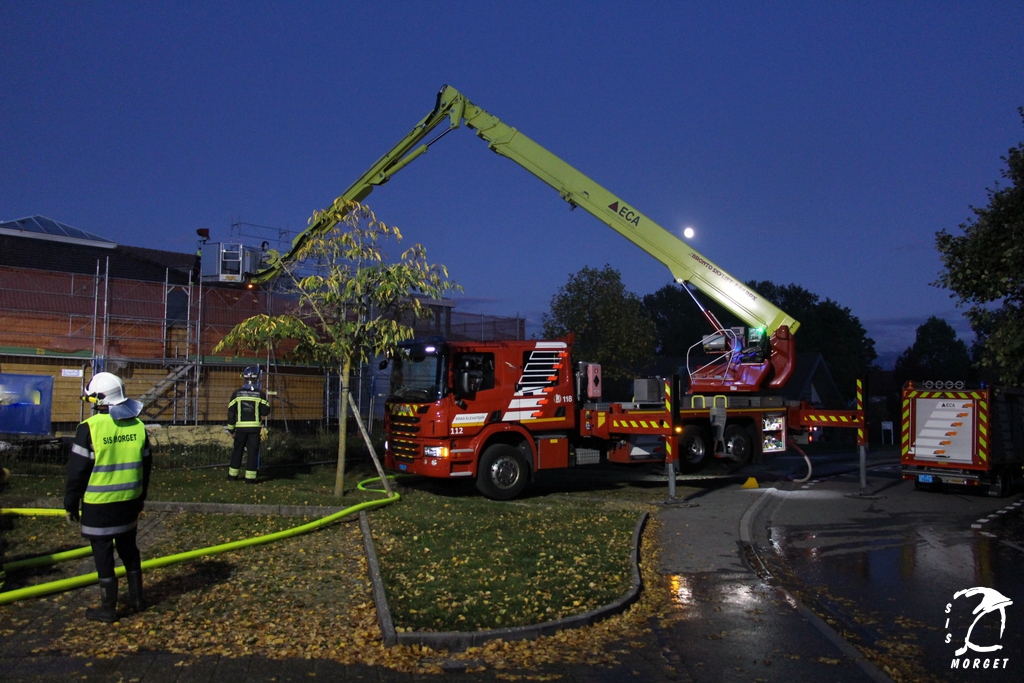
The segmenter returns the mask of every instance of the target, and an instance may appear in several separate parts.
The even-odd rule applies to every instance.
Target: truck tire
[[[733,466],[741,466],[750,463],[753,451],[753,442],[747,428],[737,424],[727,425],[724,434],[723,439],[727,456],[733,461]]]
[[[711,456],[711,445],[704,430],[699,425],[686,425],[678,440],[679,458],[679,470],[683,473],[695,473],[704,468]]]
[[[988,490],[988,496],[993,497],[1004,498],[1009,494],[1011,481],[1009,473],[1005,470],[997,470],[994,474]]]
[[[495,444],[488,447],[484,452],[479,463],[476,487],[481,494],[492,500],[509,500],[518,496],[527,487],[529,471],[526,460],[518,449],[506,444]]]

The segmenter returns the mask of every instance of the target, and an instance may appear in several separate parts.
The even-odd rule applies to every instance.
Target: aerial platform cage
[[[260,267],[262,255],[261,249],[238,243],[204,243],[201,247],[201,278],[203,283],[243,283],[247,274],[256,273]]]

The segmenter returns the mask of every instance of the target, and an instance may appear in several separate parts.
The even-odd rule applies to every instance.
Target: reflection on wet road
[[[693,683],[725,683],[757,681],[823,680],[839,683],[863,683],[871,680],[856,664],[847,658],[818,630],[807,627],[804,617],[779,591],[749,572],[737,573],[724,572],[669,576],[671,587],[679,607],[678,621],[671,629],[682,646],[682,666]]]
[[[867,496],[859,497],[857,475],[843,475],[820,480],[804,489],[778,492],[772,505],[765,506],[760,555],[770,571],[797,592],[801,598],[854,643],[876,653],[874,663],[887,667],[894,678],[912,680],[1024,680],[1024,506],[1020,494],[1001,500],[968,491],[923,492],[900,480],[897,468],[871,471]]]

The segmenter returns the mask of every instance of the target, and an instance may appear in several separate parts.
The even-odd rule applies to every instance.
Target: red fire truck
[[[293,242],[292,251],[280,256],[273,254],[266,268],[250,276],[255,283],[270,280],[308,236],[329,230],[352,202],[364,199],[451,130],[465,124],[496,153],[510,159],[552,187],[573,209],[581,207],[661,262],[694,301],[710,325],[710,332],[691,347],[682,380],[638,379],[632,402],[602,403],[599,366],[572,359],[571,340],[460,343],[434,340],[405,343],[392,360],[392,391],[386,405],[387,468],[442,478],[474,478],[481,493],[494,498],[510,498],[520,493],[534,471],[606,462],[630,463],[665,462],[672,487],[676,465],[696,471],[713,455],[739,462],[786,449],[789,432],[823,426],[856,428],[863,444],[864,428],[862,405],[852,411],[823,411],[804,404],[786,402],[776,394],[793,373],[796,355],[793,337],[800,323],[617,196],[518,131],[476,105],[452,87],[443,86],[430,113],[352,185]],[[695,295],[696,289],[726,308],[745,325],[726,329]],[[422,145],[424,138],[445,121],[450,128]]]
[[[647,379],[634,381],[634,401],[611,403],[601,401],[599,365],[571,361],[572,338],[549,341],[446,342],[439,339],[403,343],[392,361],[391,397],[387,400],[385,466],[390,469],[433,477],[474,479],[480,492],[493,499],[508,499],[519,495],[535,472],[603,463],[677,463],[683,471],[698,471],[716,454],[739,463],[787,449],[787,433],[824,425],[864,429],[861,411],[824,411],[776,396],[741,394],[706,395],[681,392],[678,380]]]
[[[966,389],[962,383],[926,382],[919,389],[909,382],[902,392],[901,463],[903,479],[914,479],[917,489],[938,490],[944,485],[983,486],[990,496],[1001,497],[1006,496],[1015,480],[1021,478],[1024,461],[1024,390],[1000,387]]]

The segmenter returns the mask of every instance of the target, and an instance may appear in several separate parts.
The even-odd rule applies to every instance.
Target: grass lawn
[[[367,500],[379,498],[379,494],[357,490],[356,486],[361,481],[377,476],[373,466],[363,461],[345,472],[345,496],[338,498],[333,495],[335,476],[334,466],[306,466],[271,468],[261,470],[259,483],[254,486],[235,481],[228,481],[226,468],[175,469],[169,470],[155,469],[152,474],[148,500],[166,502],[242,503],[248,504],[328,506],[345,507]],[[64,474],[13,476],[3,499],[31,500],[41,498],[63,500],[65,480]]]
[[[495,502],[481,497],[469,488],[404,487],[403,504],[389,506],[371,515],[371,524],[390,605],[398,630],[464,631],[532,624],[585,612],[618,599],[631,583],[630,540],[643,506],[629,501],[596,502],[571,496],[539,496],[511,502]]]
[[[450,484],[415,478],[397,481],[401,501],[369,513],[395,626],[407,630],[463,630],[531,624],[587,611],[618,598],[630,586],[630,537],[640,513],[666,497],[664,484],[628,484],[575,474],[544,479],[520,500],[500,503],[481,498],[467,481]],[[270,656],[326,656],[345,662],[381,663],[409,670],[430,654],[415,648],[381,648],[358,525],[343,522],[306,535],[154,570],[146,577],[150,610],[119,622],[118,637],[98,645],[93,628],[75,613],[50,629],[62,649],[79,654],[108,655],[141,649],[236,655],[256,652]],[[149,497],[153,501],[171,501],[348,506],[383,494],[357,491],[335,499],[333,467],[319,467],[269,473],[256,487],[227,481],[223,469],[155,471]],[[298,526],[313,518],[146,512],[154,528],[142,550],[146,559]],[[4,561],[82,545],[76,530],[58,517],[3,517],[0,525],[9,544]],[[598,631],[558,636],[558,657],[597,655],[603,643],[644,629],[646,618],[661,608],[647,597],[615,626],[591,627]],[[0,606],[0,636],[35,624],[31,614],[44,600],[68,610],[75,593]],[[4,493],[4,500],[62,496],[62,477],[15,477]],[[12,577],[7,589],[91,571],[91,558]],[[347,491],[374,474],[370,468],[347,473]],[[648,565],[648,581],[659,581]],[[565,639],[582,638],[574,647]]]

